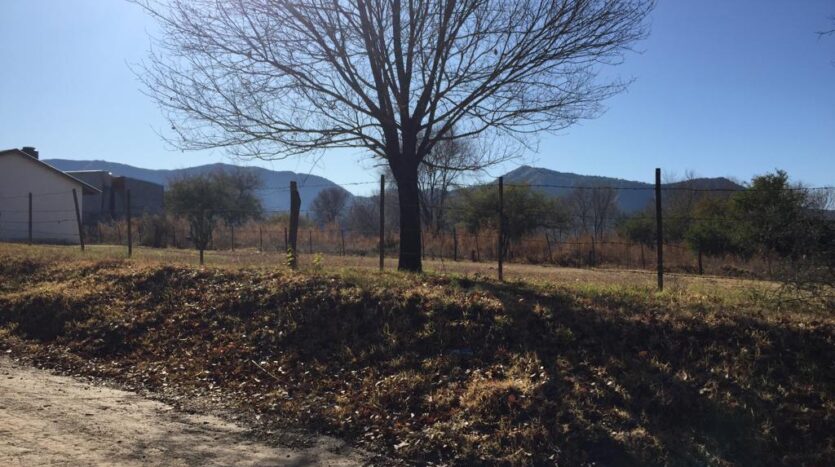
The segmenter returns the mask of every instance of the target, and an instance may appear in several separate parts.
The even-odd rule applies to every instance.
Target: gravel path
[[[305,449],[276,448],[247,439],[244,428],[212,416],[184,414],[163,403],[147,399],[138,394],[96,385],[16,363],[7,358],[0,358],[0,466],[65,465],[156,465],[179,466],[228,465],[276,465],[289,466],[312,465],[345,466],[362,464],[358,456],[346,453],[346,449],[337,441],[325,438],[313,440],[312,447]]]

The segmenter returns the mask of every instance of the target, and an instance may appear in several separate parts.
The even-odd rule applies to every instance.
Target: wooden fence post
[[[31,192],[29,192],[28,197],[28,242],[30,246],[33,242],[33,196]]]
[[[263,252],[263,230],[261,225],[259,224],[258,228],[259,230],[259,252]]]
[[[345,246],[344,229],[340,229],[341,243],[341,252],[342,256],[345,256],[346,252],[345,251]]]
[[[655,174],[655,187],[656,209],[656,219],[657,227],[656,231],[657,243],[657,282],[659,291],[663,291],[663,276],[664,272],[663,267],[663,228],[662,209],[661,186],[661,169],[656,167]]]
[[[298,234],[299,214],[301,201],[296,182],[294,181],[290,181],[291,201],[290,226],[289,233],[289,249],[288,251],[291,255],[289,263],[291,268],[296,269],[298,265],[298,255],[297,244]]]
[[[385,231],[385,179],[384,175],[380,175],[380,204],[379,208],[380,212],[379,241],[379,270],[384,271],[384,259],[385,241],[384,237]]]
[[[504,235],[505,237],[504,226],[503,199],[503,177],[499,177],[499,220],[498,231],[499,229],[497,254],[498,258],[498,280],[503,282],[503,267],[504,245]]]
[[[79,206],[77,193],[76,189],[72,189],[77,225],[80,244],[81,250],[84,251],[85,249],[83,230],[80,211]]]
[[[312,234],[312,230],[314,229],[309,229],[309,254],[312,254],[313,252]]]
[[[128,250],[128,257],[132,257],[132,224],[131,201],[131,194],[130,190],[126,190],[126,212],[127,228]]]

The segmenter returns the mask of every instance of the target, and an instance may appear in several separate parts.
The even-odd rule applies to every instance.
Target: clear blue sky
[[[537,152],[490,172],[497,175],[524,163],[565,171],[651,181],[655,166],[680,175],[689,169],[701,176],[731,176],[743,180],[778,167],[787,170],[793,178],[813,185],[835,185],[835,36],[820,39],[815,33],[827,27],[835,11],[835,0],[661,0],[652,17],[652,35],[638,46],[644,52],[628,56],[625,64],[613,70],[619,76],[636,78],[629,91],[608,101],[606,115],[571,128],[558,135],[541,135]],[[44,158],[102,159],[150,168],[176,168],[228,160],[222,152],[184,153],[168,150],[155,131],[165,131],[166,125],[159,111],[142,92],[128,65],[138,63],[146,53],[155,25],[135,6],[120,0],[1,0],[0,59],[0,148],[36,145]],[[370,162],[359,153],[329,153],[317,163],[301,159],[255,163],[274,169],[316,173],[340,183],[377,179]],[[360,186],[355,192],[362,193],[371,188]]]

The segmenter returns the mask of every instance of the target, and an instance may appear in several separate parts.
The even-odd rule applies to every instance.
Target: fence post
[[[380,204],[379,208],[380,212],[379,241],[379,270],[384,271],[384,247],[385,249],[384,241],[385,219],[385,179],[384,175],[380,175]]]
[[[703,256],[702,251],[700,248],[698,251],[698,269],[699,275],[703,275],[704,274],[703,263]]]
[[[199,255],[199,263],[201,267],[205,264],[204,259],[205,244],[202,237],[203,237],[202,232],[200,236]],[[203,209],[200,214],[201,224],[205,221],[206,218],[205,209]]]
[[[659,291],[663,291],[663,235],[661,187],[661,169],[656,167],[655,174],[655,187],[656,209],[656,221],[657,227],[656,231],[657,243],[657,281]]]
[[[553,258],[551,244],[549,236],[547,230],[545,233],[545,237],[547,248],[549,260],[549,263],[553,263]]]
[[[458,246],[457,231],[454,225],[452,230],[453,238],[453,257],[454,261],[458,261]]]
[[[498,280],[503,282],[503,267],[504,245],[504,235],[505,237],[504,226],[503,201],[503,177],[499,177],[499,223],[498,246],[497,250],[498,262]]]
[[[309,254],[311,254],[313,253],[312,234],[312,229],[309,229]]]
[[[29,192],[28,197],[28,242],[30,246],[33,241],[33,196],[31,192]]]
[[[291,201],[290,225],[289,234],[289,247],[288,252],[292,252],[289,263],[291,268],[296,269],[298,265],[297,250],[298,227],[300,206],[301,202],[297,187],[297,183],[294,181],[290,181]]]
[[[128,250],[128,257],[132,257],[132,224],[131,201],[131,194],[130,190],[126,190],[126,210],[127,228]]]
[[[83,230],[78,200],[77,193],[76,189],[72,189],[75,211],[77,223],[79,239],[80,243],[81,250],[83,251],[85,250]]]
[[[259,227],[259,252],[263,252],[263,230],[261,225],[259,224],[258,229]]]
[[[341,243],[341,252],[342,256],[345,256],[345,246],[344,229],[340,229]]]

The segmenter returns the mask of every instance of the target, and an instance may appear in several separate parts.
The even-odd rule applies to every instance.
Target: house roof
[[[19,149],[10,149],[6,150],[0,150],[0,157],[10,155],[16,155],[21,156],[52,171],[65,177],[82,186],[82,194],[93,194],[100,193],[101,190],[83,181],[44,162],[37,158],[33,157]]]

